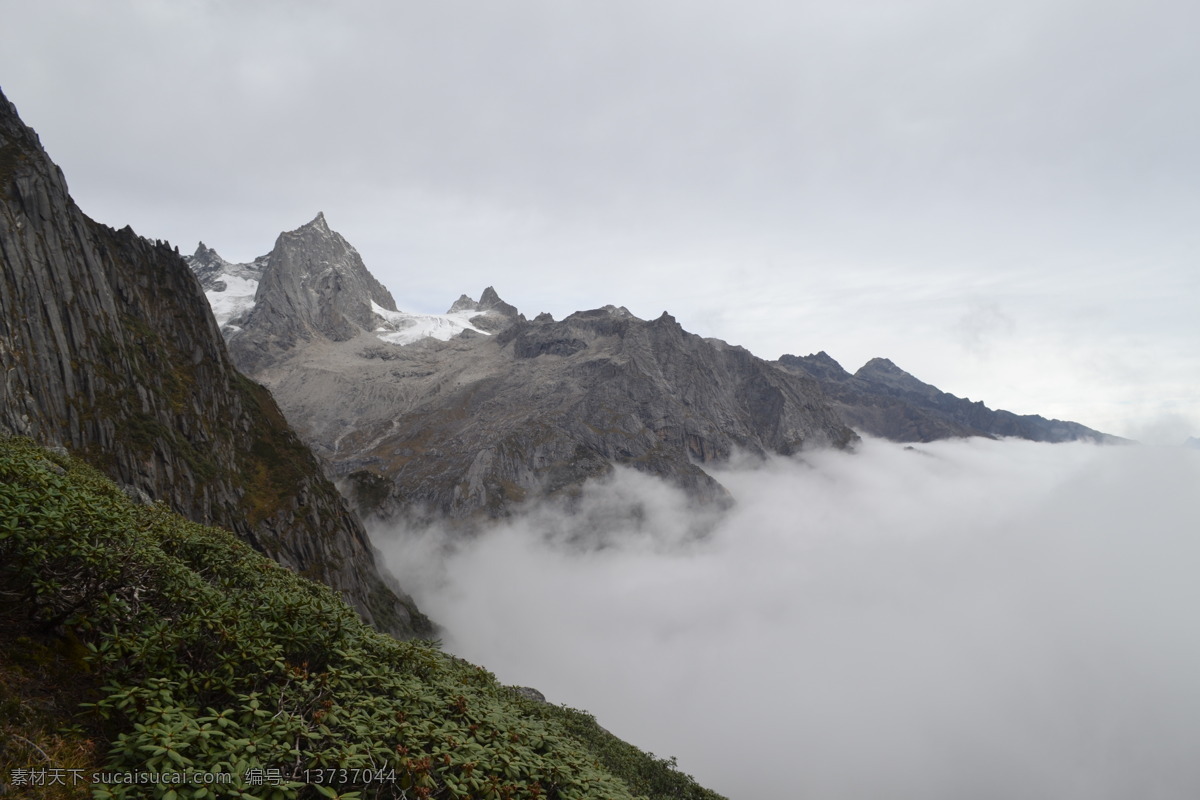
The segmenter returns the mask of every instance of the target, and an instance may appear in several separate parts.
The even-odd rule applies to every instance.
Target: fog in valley
[[[493,670],[506,683],[537,687],[553,702],[586,709],[614,733],[663,757],[676,756],[681,769],[731,798],[1072,799],[1195,797],[1200,791],[1200,543],[1196,497],[1200,495],[1200,451],[1142,446],[1106,447],[973,439],[913,446],[866,440],[854,454],[816,451],[795,459],[745,460],[715,473],[738,502],[721,517],[692,510],[685,497],[654,479],[627,470],[587,489],[572,517],[548,506],[531,509],[470,541],[453,543],[439,531],[375,530],[389,565],[428,613],[446,628],[445,648]]]

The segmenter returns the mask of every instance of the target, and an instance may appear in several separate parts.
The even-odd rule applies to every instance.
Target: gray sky
[[[740,344],[767,358],[825,350],[852,370],[878,354],[945,390],[1012,410],[1076,420],[1110,432],[1173,443],[1200,432],[1200,103],[1200,6],[1181,0],[1006,0],[667,2],[357,2],[0,0],[0,84],[64,170],[77,201],[93,218],[192,250],[201,239],[232,261],[267,253],[279,231],[296,228],[322,210],[407,310],[442,311],[463,291],[476,296],[489,283],[528,315],[619,304],[646,318],[670,310],[688,330]]]

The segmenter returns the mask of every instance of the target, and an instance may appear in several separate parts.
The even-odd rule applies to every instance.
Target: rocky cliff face
[[[245,317],[230,321],[241,327],[241,332],[230,337],[230,348],[239,366],[250,369],[274,359],[276,354],[316,338],[345,342],[362,331],[374,329],[381,319],[374,307],[397,312],[391,293],[370,274],[356,250],[340,235],[330,229],[322,212],[315,219],[295,230],[280,234],[262,272],[253,307]]]
[[[72,202],[63,176],[6,99],[0,94],[0,425],[0,433],[28,436],[44,443],[64,445],[104,469],[116,480],[165,503],[195,521],[230,528],[279,562],[341,590],[362,614],[380,628],[403,635],[428,633],[429,621],[380,577],[364,530],[325,477],[316,459],[291,430],[268,392],[234,370],[196,278],[168,244],[143,239],[128,228],[117,231],[89,220]]]
[[[830,407],[815,382],[783,373],[745,350],[689,334],[667,313],[652,321],[639,320],[624,309],[609,307],[573,314],[562,321],[521,319],[492,339],[447,344],[436,353],[440,369],[423,378],[425,387],[407,412],[370,428],[360,428],[339,443],[354,495],[365,506],[389,512],[428,509],[445,515],[499,514],[523,499],[574,491],[585,479],[607,474],[615,463],[665,478],[703,501],[725,503],[728,494],[703,468],[739,452],[791,454],[810,446],[847,446],[857,439]],[[414,352],[392,354],[400,375],[418,376],[428,357]],[[391,484],[385,497],[379,497],[380,476]]]
[[[1114,443],[1123,440],[1073,422],[1046,419],[1036,415],[1017,415],[1007,411],[989,409],[981,402],[957,397],[919,380],[883,357],[872,359],[852,375],[824,352],[802,357],[786,354],[777,362],[783,369],[815,378],[836,404],[843,418],[852,426],[865,433],[901,442],[925,442],[944,438],[968,436],[1015,437],[1044,442],[1087,441]]]

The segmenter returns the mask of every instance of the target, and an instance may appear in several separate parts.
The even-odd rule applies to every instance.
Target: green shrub
[[[526,700],[497,683],[493,675],[420,641],[398,641],[371,630],[336,594],[273,563],[227,532],[190,523],[163,507],[133,506],[113,484],[83,463],[49,454],[27,441],[3,440],[0,451],[0,631],[34,631],[77,639],[98,696],[84,706],[85,721],[107,732],[106,772],[226,773],[231,783],[216,785],[95,785],[95,798],[240,796],[250,798],[523,798],[619,800],[632,797],[717,798],[664,762],[614,738],[581,713]]]

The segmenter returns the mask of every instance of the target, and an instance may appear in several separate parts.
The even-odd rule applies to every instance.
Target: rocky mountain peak
[[[788,354],[781,356],[778,362],[786,367],[797,368],[811,375],[819,381],[842,381],[847,380],[852,376],[839,363],[824,351],[820,351],[817,353],[802,357]]]
[[[200,261],[212,261],[225,262],[215,250],[206,246],[204,242],[200,241],[195,252],[192,257]]]
[[[940,392],[934,386],[924,383],[899,367],[887,358],[876,357],[868,361],[855,373],[855,377],[865,381],[876,383],[899,391],[912,392],[924,394]]]
[[[230,347],[240,367],[251,368],[269,358],[271,352],[291,349],[299,343],[321,338],[337,342],[352,339],[362,332],[375,330],[381,319],[375,307],[395,313],[398,309],[392,295],[368,270],[358,252],[338,233],[329,227],[322,212],[311,221],[293,231],[281,233],[267,259],[255,294],[253,307],[240,322],[241,331],[230,340]]]
[[[333,231],[329,227],[325,217],[323,211],[319,211],[314,219],[300,227],[303,228],[310,228],[317,232],[326,235],[332,235]]]
[[[481,311],[494,310],[506,316],[516,317],[519,312],[516,307],[503,301],[499,296],[494,287],[489,286],[482,292],[478,306]]]
[[[954,437],[983,436],[1012,436],[1038,441],[1057,442],[1079,440],[1114,443],[1122,440],[1073,422],[1046,419],[1036,415],[1017,415],[1007,411],[989,409],[984,404],[947,393],[914,377],[886,358],[873,358],[852,375],[823,351],[817,354],[803,357],[784,355],[776,363],[784,370],[803,373],[815,378],[849,425],[862,432],[896,441],[926,441]]]
[[[481,295],[479,301],[474,300],[464,293],[448,310],[448,314],[477,311],[479,315],[470,318],[469,323],[483,332],[494,333],[506,328],[520,317],[518,309],[501,299],[494,287],[488,286]]]
[[[226,261],[214,250],[208,247],[201,241],[194,254],[186,259],[189,266],[201,281],[202,286],[208,289],[210,284],[219,279],[220,275],[227,273],[231,265]]]
[[[516,307],[502,300],[493,286],[488,286],[482,293],[478,302],[464,293],[449,309],[448,313],[455,313],[465,311],[484,311],[495,310],[507,316],[516,317],[519,313]]]
[[[879,375],[904,376],[908,374],[889,359],[881,357],[875,357],[866,362],[857,372],[860,376],[873,375]]]
[[[599,308],[577,311],[565,318],[562,322],[566,322],[602,321],[600,325],[606,325],[608,321],[625,320],[644,321],[634,315],[624,306],[618,307],[610,304]]]

